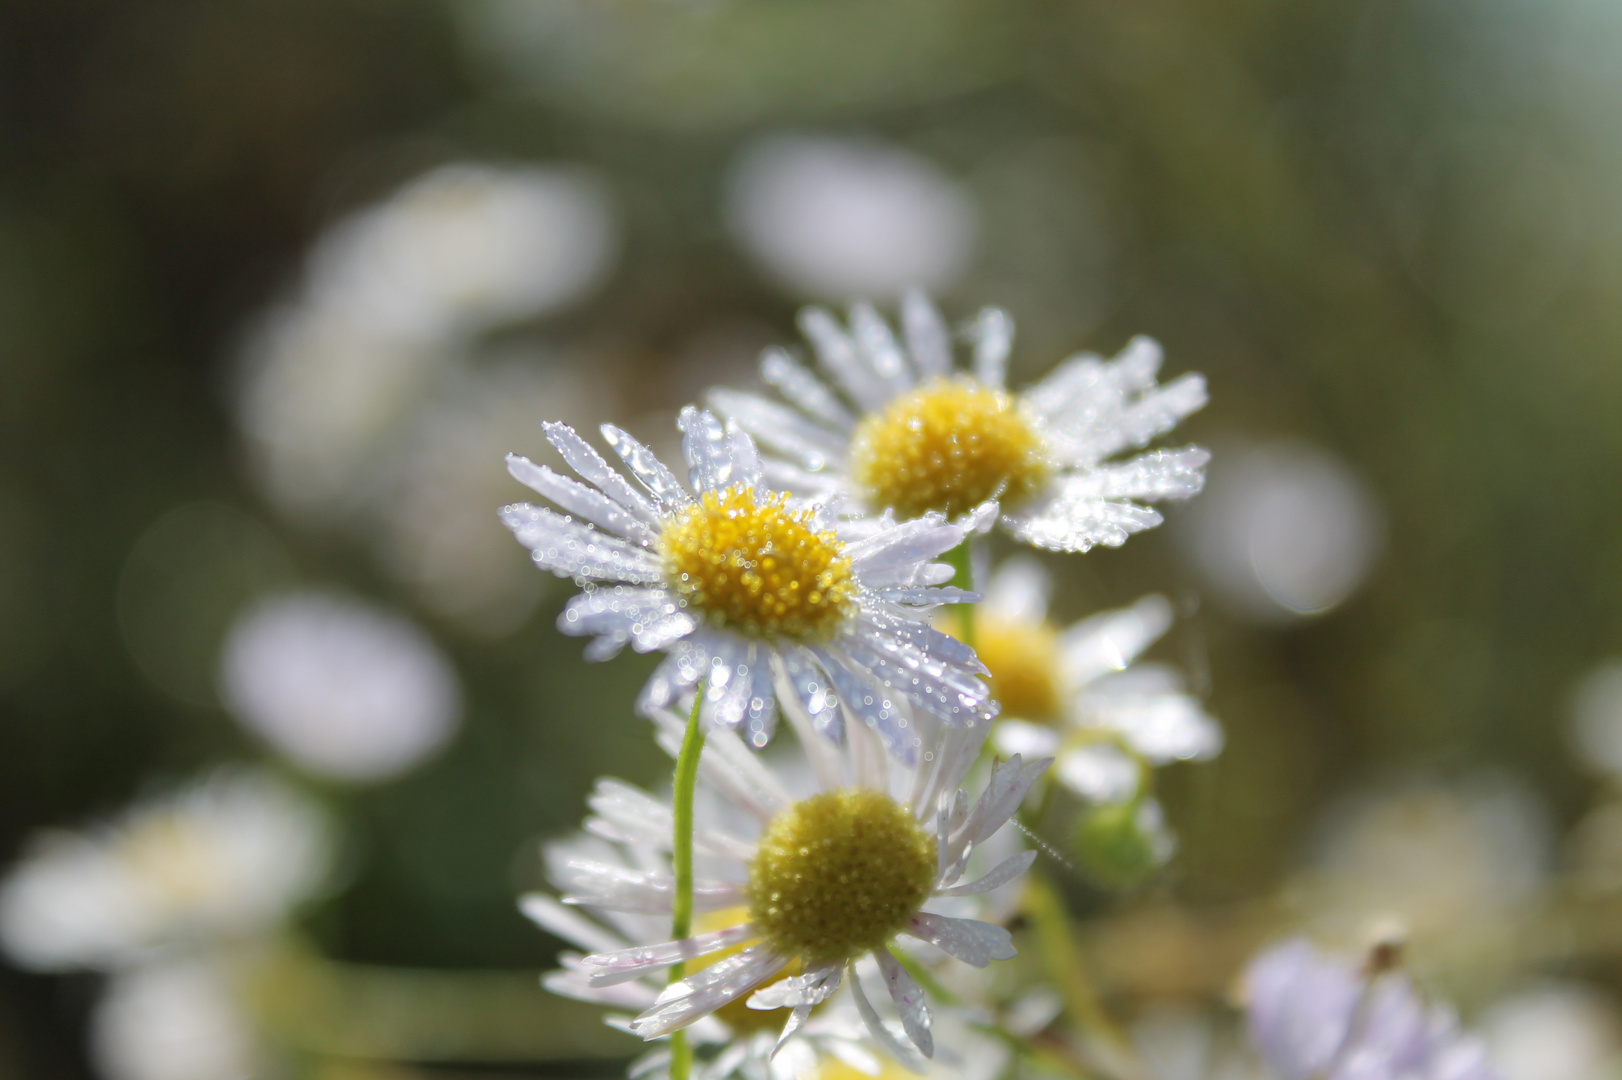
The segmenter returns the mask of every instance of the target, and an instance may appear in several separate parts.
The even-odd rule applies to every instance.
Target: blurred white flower
[[[577,301],[607,276],[618,250],[618,231],[612,204],[604,187],[582,170],[570,168],[502,168],[462,163],[443,166],[408,184],[379,205],[353,215],[333,228],[309,257],[308,296],[316,306],[341,312],[379,331],[418,336],[477,331],[493,324],[539,315]]]
[[[409,619],[347,597],[312,590],[266,599],[244,611],[230,633],[222,650],[220,675],[221,695],[232,715],[293,762],[314,774],[350,780],[377,780],[398,774],[439,749],[454,733],[460,716],[461,693],[455,670],[433,641]]]
[[[1266,950],[1252,961],[1243,977],[1243,993],[1251,1039],[1278,1080],[1496,1080],[1479,1039],[1462,1032],[1450,1007],[1423,1002],[1402,974],[1367,970],[1319,952],[1304,939],[1295,939]]]
[[[1144,766],[1214,758],[1224,745],[1222,728],[1185,689],[1179,672],[1169,666],[1137,661],[1172,625],[1172,606],[1161,596],[1149,596],[1124,609],[1099,614],[1061,630],[1046,620],[1051,581],[1040,563],[1024,555],[1004,562],[985,585],[983,603],[976,613],[975,646],[980,659],[990,670],[993,695],[1003,707],[991,739],[1001,753],[1057,757],[1056,777],[1080,797],[1096,803],[1122,803],[1138,794]]]
[[[269,775],[255,771],[223,771],[172,794],[141,802],[108,826],[84,833],[53,831],[39,835],[0,887],[0,944],[17,965],[35,970],[120,967],[163,945],[178,942],[209,943],[258,935],[273,928],[293,906],[323,885],[333,856],[329,821],[318,807]]]
[[[290,302],[266,314],[244,340],[236,382],[236,412],[257,481],[281,510],[309,520],[332,523],[374,506],[389,478],[389,454],[406,435],[441,373],[463,363],[468,337],[502,323],[545,314],[580,299],[608,275],[619,245],[615,212],[603,187],[574,167],[509,169],[458,163],[429,172],[380,203],[339,222],[309,255],[302,289]]]
[[[1358,940],[1378,920],[1395,919],[1415,942],[1414,954],[1438,964],[1468,956],[1479,970],[1495,961],[1507,945],[1507,931],[1539,898],[1550,856],[1550,827],[1545,810],[1522,786],[1500,776],[1483,775],[1449,783],[1415,784],[1385,795],[1365,795],[1344,806],[1331,824],[1315,868],[1308,872],[1304,897],[1314,923],[1324,934],[1342,941]]]
[[[115,974],[108,983],[90,1018],[91,1057],[103,1080],[235,1080],[253,1075],[257,1048],[252,1027],[239,1008],[235,990],[227,973],[214,963],[199,959],[157,961]]]
[[[1583,763],[1598,771],[1614,775],[1622,775],[1622,660],[1610,659],[1591,669],[1575,686],[1571,699],[1571,737],[1573,745]]]
[[[733,166],[726,195],[726,216],[734,236],[761,266],[796,294],[827,299],[896,298],[910,285],[938,291],[957,281],[972,257],[977,229],[975,206],[970,195],[933,163],[909,151],[870,140],[776,134],[748,147]]]
[[[1552,982],[1524,989],[1493,1005],[1484,1016],[1481,1025],[1489,1058],[1505,1080],[1599,1080],[1615,1076],[1622,1061],[1622,1034],[1614,1001],[1598,991],[1575,982]]]
[[[236,415],[255,478],[266,495],[283,511],[304,519],[333,520],[359,509],[370,492],[385,448],[415,413],[431,381],[457,358],[443,343],[387,333],[347,315],[306,305],[291,305],[268,312],[249,336],[242,351]]]
[[[575,421],[601,417],[605,400],[613,399],[603,382],[578,366],[555,361],[544,366],[516,362],[495,364],[445,380],[437,400],[424,410],[406,446],[397,457],[394,490],[379,511],[378,541],[383,562],[430,610],[466,631],[489,636],[507,633],[523,623],[552,581],[534,573],[530,562],[489,507],[512,499],[517,486],[504,469],[492,467],[507,451],[529,444],[541,430],[541,418]]]
[[[1204,496],[1184,518],[1182,535],[1193,562],[1216,594],[1240,614],[1259,622],[1275,622],[1327,612],[1347,599],[1366,578],[1383,544],[1384,524],[1378,505],[1365,484],[1342,462],[1325,451],[1302,442],[1282,441],[1221,454],[1220,466],[1212,470]]]

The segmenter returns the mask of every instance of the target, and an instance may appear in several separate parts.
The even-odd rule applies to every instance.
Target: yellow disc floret
[[[866,417],[859,426],[852,445],[852,475],[869,502],[876,508],[893,508],[901,518],[915,517],[933,509],[955,518],[997,495],[1014,504],[1040,487],[1048,475],[1040,437],[1003,391],[987,388],[967,378],[942,379],[897,397],[885,408]]]
[[[1012,621],[983,616],[976,619],[974,645],[977,655],[990,671],[991,696],[1001,704],[1001,716],[1039,722],[1051,722],[1062,718],[1064,701],[1058,673],[1058,646],[1056,629],[1047,622]],[[961,637],[959,622],[951,615],[941,616],[940,629]]]
[[[742,485],[706,493],[660,532],[659,548],[668,585],[691,609],[712,623],[755,637],[826,640],[858,612],[857,587],[844,546],[831,531],[814,531],[810,524],[813,511],[789,509],[782,494],[759,494]]]
[[[851,788],[810,797],[779,813],[768,825],[749,870],[749,913],[764,938],[780,952],[812,961],[841,960],[880,946],[903,928],[930,894],[936,871],[935,843],[908,811],[883,792]]]

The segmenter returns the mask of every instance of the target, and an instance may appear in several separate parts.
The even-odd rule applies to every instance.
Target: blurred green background
[[[1171,770],[1165,795],[1184,850],[1158,890],[1197,910],[1269,894],[1310,851],[1325,811],[1350,792],[1411,777],[1499,770],[1569,824],[1596,790],[1563,737],[1571,685],[1622,645],[1622,8],[1589,0],[1272,0],[1084,2],[778,0],[636,3],[608,0],[92,2],[7,0],[0,7],[0,848],[8,859],[35,828],[105,816],[151,785],[266,751],[217,704],[214,668],[230,620],[255,596],[296,583],[336,587],[411,614],[454,659],[466,697],[461,731],[442,754],[388,784],[315,783],[346,820],[346,886],[308,915],[309,932],[335,958],[393,965],[537,969],[557,947],[518,916],[511,898],[537,878],[533,840],[572,828],[599,772],[656,785],[666,765],[630,706],[650,662],[629,656],[589,669],[551,623],[568,590],[527,567],[493,512],[522,491],[502,474],[501,451],[539,452],[541,419],[618,423],[667,442],[671,412],[717,381],[744,379],[760,345],[793,340],[793,311],[829,293],[752,249],[739,191],[771,138],[827,140],[901,155],[940,189],[959,247],[924,258],[939,303],[954,320],[994,302],[1017,319],[1016,383],[1083,347],[1111,354],[1138,332],[1165,343],[1168,373],[1204,372],[1213,403],[1180,432],[1217,450],[1209,499],[1257,445],[1311,445],[1352,501],[1296,508],[1348,584],[1300,616],[1199,559],[1221,513],[1173,506],[1168,525],[1115,549],[1055,561],[1063,621],[1161,590],[1188,614],[1159,653],[1194,670],[1230,740],[1217,762]],[[402,390],[387,344],[351,390],[390,408],[331,499],[251,431],[254,328],[317,290],[310,254],[341,223],[434,169],[459,163],[566,170],[602,201],[601,270],[567,298],[460,332]],[[81,1043],[92,983],[0,970],[0,1074],[89,1076]]]

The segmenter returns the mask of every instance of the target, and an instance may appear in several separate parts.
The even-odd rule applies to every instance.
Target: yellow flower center
[[[955,518],[998,494],[1011,505],[1036,491],[1049,475],[1040,437],[1003,391],[984,387],[969,378],[941,379],[897,397],[886,408],[865,418],[857,429],[852,448],[852,475],[873,507],[894,509],[901,518],[912,518],[934,509]]]
[[[173,911],[197,908],[215,901],[223,889],[222,856],[213,837],[182,813],[156,812],[136,823],[124,834],[121,855],[151,899]]]
[[[841,960],[883,945],[905,926],[931,893],[936,871],[935,843],[906,809],[884,793],[863,789],[848,789],[810,797],[779,813],[768,825],[750,868],[748,891],[750,916],[770,944],[780,952],[814,961]]]
[[[975,651],[990,672],[991,695],[1001,706],[1001,716],[1039,722],[1052,722],[1062,718],[1064,705],[1062,690],[1057,676],[1058,662],[1057,632],[1050,623],[1013,622],[980,616],[975,621]],[[953,614],[940,616],[939,629],[961,638],[961,625]]]
[[[812,531],[810,510],[790,510],[782,494],[760,496],[742,485],[705,493],[661,532],[658,543],[669,588],[712,623],[755,637],[783,637],[801,640],[827,640],[857,612],[857,586],[842,544],[832,531]]]

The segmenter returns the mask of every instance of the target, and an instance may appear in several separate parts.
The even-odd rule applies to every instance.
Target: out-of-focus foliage
[[[1170,769],[1158,792],[1181,843],[1171,869],[1137,898],[1195,920],[1284,898],[1324,927],[1394,902],[1435,916],[1434,964],[1471,1007],[1528,973],[1479,943],[1536,908],[1552,865],[1614,890],[1622,853],[1616,806],[1614,660],[1622,645],[1622,163],[1622,9],[1581,0],[1245,2],[709,2],[262,0],[141,4],[16,0],[0,6],[0,849],[11,860],[37,827],[106,817],[148,787],[267,752],[223,707],[218,664],[230,627],[260,599],[300,587],[338,590],[409,615],[451,659],[461,686],[460,731],[438,755],[386,784],[307,777],[347,826],[342,886],[307,913],[306,931],[332,957],[361,963],[538,969],[557,947],[518,917],[511,897],[538,874],[534,840],[570,829],[595,774],[658,784],[666,764],[630,708],[646,659],[588,668],[551,623],[566,592],[528,566],[493,514],[521,491],[501,470],[501,453],[541,451],[540,420],[615,421],[657,447],[671,445],[671,412],[716,382],[745,381],[760,346],[790,339],[797,305],[926,279],[953,318],[994,302],[1017,317],[1016,384],[1082,347],[1111,353],[1137,332],[1166,344],[1169,371],[1202,370],[1214,394],[1189,436],[1216,449],[1208,503],[1173,509],[1168,528],[1053,564],[1060,622],[1163,591],[1184,615],[1158,652],[1191,672],[1229,740],[1216,763]],[[0,970],[0,1075],[85,1076],[91,986]],[[1106,984],[1126,1004],[1215,987],[1238,963],[1177,958],[1168,924],[1147,916],[1099,944]],[[413,241],[505,178],[469,245],[413,262]],[[1524,1054],[1529,1011],[1568,999],[1532,988],[1498,1006],[1499,1039]],[[804,189],[826,196],[817,232],[771,229]],[[861,280],[839,277],[880,225],[893,260]],[[1585,962],[1584,1009],[1622,981],[1615,955]],[[1108,918],[1115,903],[1076,880],[1075,909]],[[1564,735],[1574,687],[1583,677],[1577,747]],[[525,260],[526,242],[571,254]]]

